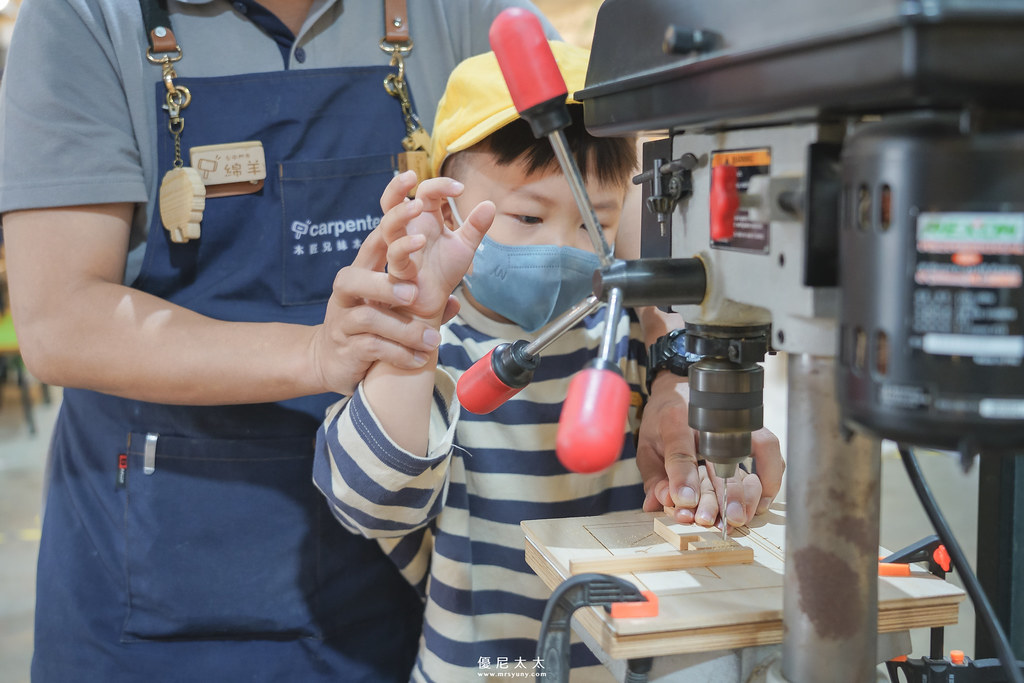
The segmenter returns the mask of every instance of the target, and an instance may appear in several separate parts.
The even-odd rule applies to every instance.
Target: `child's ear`
[[[441,210],[443,219],[447,228],[453,231],[457,230],[459,226],[457,225],[450,205],[448,201],[446,201],[441,203]]]

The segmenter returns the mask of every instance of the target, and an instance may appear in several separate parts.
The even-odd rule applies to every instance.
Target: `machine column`
[[[795,354],[788,357],[788,439],[786,505],[786,553],[784,581],[784,630],[782,674],[791,683],[814,681],[818,683],[842,682],[861,683],[875,680],[877,641],[877,588],[880,499],[880,442],[858,435],[846,439],[841,430],[835,383],[835,358]]]

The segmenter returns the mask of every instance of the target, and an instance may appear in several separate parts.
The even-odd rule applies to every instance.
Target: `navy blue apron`
[[[33,679],[38,683],[77,681],[405,681],[414,659],[420,624],[420,600],[374,543],[347,533],[336,521],[311,479],[315,432],[335,394],[269,404],[217,407],[164,406],[67,388],[54,437],[51,476],[40,551]],[[175,81],[191,90],[182,139],[183,157],[192,146],[261,140],[266,154],[267,178],[259,193],[207,199],[199,240],[175,245],[154,215],[141,274],[134,286],[208,316],[224,320],[320,323],[337,269],[350,263],[361,242],[380,219],[379,194],[392,175],[405,129],[399,105],[381,85],[390,68],[370,67],[279,72]],[[161,172],[171,168],[174,141],[158,108],[157,134]],[[158,105],[164,103],[164,84],[156,83]]]

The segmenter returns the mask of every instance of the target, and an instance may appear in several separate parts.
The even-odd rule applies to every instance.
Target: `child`
[[[391,209],[381,226],[407,236],[391,240],[388,270],[401,280],[414,273],[419,293],[413,308],[403,312],[439,327],[443,338],[435,361],[421,371],[407,372],[378,361],[353,397],[332,407],[319,434],[314,478],[346,528],[381,541],[395,563],[426,595],[425,623],[413,680],[443,683],[486,679],[488,674],[542,673],[543,662],[534,659],[540,620],[549,592],[525,562],[521,520],[591,515],[640,507],[644,496],[632,439],[627,438],[620,459],[604,472],[583,475],[567,472],[554,453],[560,411],[571,377],[597,355],[608,309],[602,306],[546,349],[532,383],[490,415],[461,412],[454,393],[459,376],[501,342],[535,338],[535,332],[587,295],[598,263],[570,190],[547,140],[537,140],[515,112],[493,53],[468,59],[453,71],[437,113],[432,156],[434,170],[451,177],[424,181],[413,200]],[[583,129],[580,104],[570,104],[574,123],[565,131],[608,243],[614,243],[627,184],[636,162],[633,140],[592,137]],[[636,397],[625,430],[635,433],[644,382],[645,351],[634,316],[624,312],[614,323],[620,368]],[[583,86],[588,52],[555,42],[551,46],[571,94]],[[570,656],[574,667],[594,666],[581,680],[600,680],[605,674],[583,645],[576,643]],[[461,307],[458,316],[442,326],[447,297],[453,289]],[[389,190],[405,193],[412,179],[400,175]],[[467,216],[460,229],[457,213]],[[454,196],[455,213],[447,205]]]

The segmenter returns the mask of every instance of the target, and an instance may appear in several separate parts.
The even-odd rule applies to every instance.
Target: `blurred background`
[[[13,28],[14,20],[17,14],[17,10],[20,5],[21,0],[0,0],[0,68],[5,63],[6,59],[7,47],[10,41],[11,32]]]

